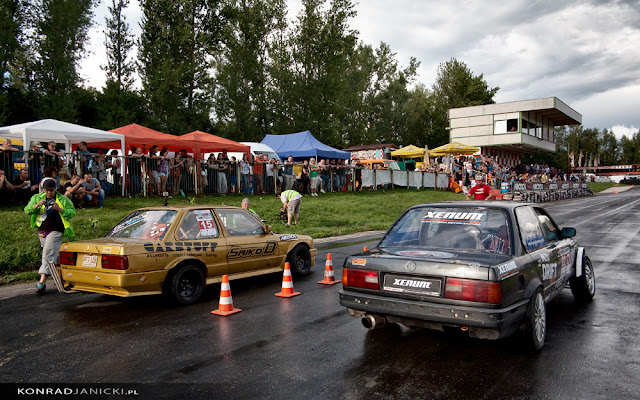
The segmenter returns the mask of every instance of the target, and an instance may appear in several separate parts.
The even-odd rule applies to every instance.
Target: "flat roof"
[[[397,150],[398,146],[392,143],[386,143],[384,144],[379,144],[363,145],[353,146],[343,149],[343,151],[347,151],[351,152],[353,151],[370,150],[384,148],[393,148]]]
[[[449,119],[462,118],[483,115],[491,115],[515,112],[533,112],[553,122],[553,126],[577,125],[582,123],[582,115],[573,109],[556,97],[544,98],[483,105],[449,109],[448,112]]]

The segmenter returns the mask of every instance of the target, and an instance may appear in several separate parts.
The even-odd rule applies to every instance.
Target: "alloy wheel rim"
[[[546,322],[546,317],[544,301],[541,294],[537,294],[535,302],[534,316],[535,326],[535,332],[536,338],[538,342],[542,342],[545,336]]]
[[[594,293],[595,284],[595,280],[591,266],[589,263],[585,263],[585,270],[586,282],[589,293]]]

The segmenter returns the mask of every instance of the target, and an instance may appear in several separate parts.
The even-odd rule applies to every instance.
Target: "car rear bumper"
[[[508,336],[515,332],[525,315],[528,303],[527,299],[505,308],[498,309],[480,308],[425,302],[340,290],[339,295],[340,304],[350,309],[351,315],[358,316],[366,313],[386,317],[392,322],[397,322],[440,329],[445,326],[468,327],[470,336],[491,339],[496,339]]]
[[[162,284],[167,274],[166,270],[133,273],[124,273],[104,272],[100,270],[92,270],[67,268],[62,266],[61,271],[61,275],[64,285],[71,285],[74,290],[106,294],[125,297],[154,294],[158,294],[162,292]]]

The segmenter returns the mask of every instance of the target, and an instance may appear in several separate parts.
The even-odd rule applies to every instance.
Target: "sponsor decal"
[[[551,183],[553,184],[549,184],[549,189],[552,190],[557,190],[558,188],[558,184],[556,183]]]
[[[550,255],[547,253],[541,253],[540,256],[542,262],[548,262],[550,259]]]
[[[67,250],[68,246],[69,245],[65,244],[63,246],[63,250]]]
[[[241,258],[259,256],[268,255],[274,253],[277,247],[276,242],[267,242],[264,246],[246,247],[239,246],[230,248],[227,255],[227,259]]]
[[[353,258],[351,262],[352,265],[362,266],[366,266],[367,260],[368,259],[357,258]]]
[[[513,186],[513,190],[516,191],[525,191],[526,189],[526,184],[524,183],[514,183]]]
[[[147,276],[146,278],[145,274],[142,274],[139,278],[140,283],[143,283],[147,281]]]
[[[515,261],[511,261],[504,264],[498,265],[497,267],[501,280],[513,275],[517,274],[517,265]]]
[[[197,252],[206,251],[214,251],[218,244],[214,242],[195,242],[185,241],[183,242],[167,242],[147,243],[143,244],[144,249],[148,252],[172,252],[193,251]]]
[[[104,247],[103,250],[103,252],[111,252],[112,250],[112,248],[110,247]]]
[[[543,265],[542,263],[543,276],[543,280],[547,282],[547,280],[552,282],[555,280],[556,276],[557,263],[544,263]]]
[[[283,241],[297,240],[297,235],[290,234],[292,235],[280,235],[280,240]]]
[[[423,217],[422,222],[434,222],[452,224],[480,224],[487,213],[483,212],[437,212],[433,212],[429,211],[426,216]]]
[[[425,279],[409,278],[387,275],[384,279],[383,290],[401,293],[410,293],[433,296],[439,296],[441,289],[441,281],[437,279]]]
[[[535,183],[532,185],[532,189],[535,190],[542,190],[544,189],[544,185],[540,183]]]
[[[206,237],[218,237],[218,232],[214,222],[212,214],[210,210],[195,210],[194,213],[197,221],[201,236]]]
[[[526,238],[526,245],[528,250],[532,250],[536,249],[545,244],[545,240],[544,236],[540,235],[536,235],[536,236]]]
[[[445,252],[433,251],[421,251],[417,250],[413,251],[406,250],[408,251],[398,251],[397,254],[402,255],[410,255],[421,256],[446,259],[455,257],[455,255],[450,253]]]

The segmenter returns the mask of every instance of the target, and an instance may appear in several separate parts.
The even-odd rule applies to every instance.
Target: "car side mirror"
[[[263,229],[264,234],[268,234],[272,232],[271,230],[271,226],[269,225],[265,225],[264,224]]]
[[[563,238],[570,238],[575,236],[576,234],[576,229],[571,227],[566,227],[561,229],[561,234]]]

